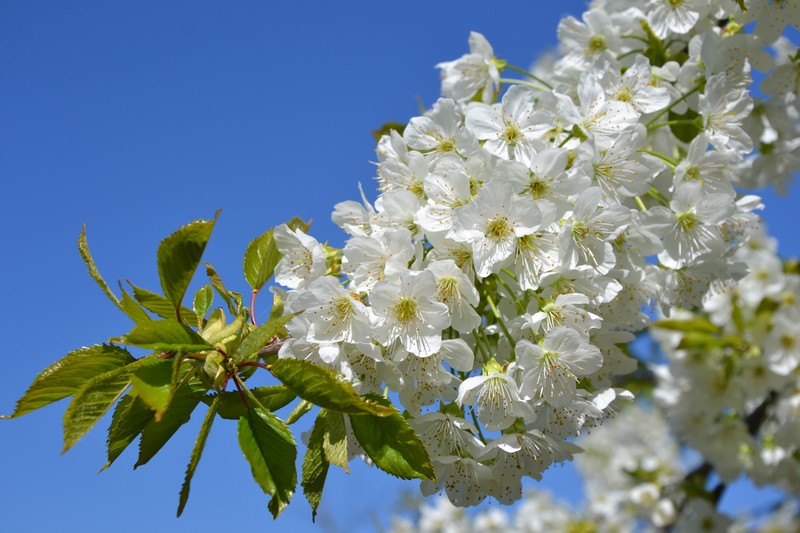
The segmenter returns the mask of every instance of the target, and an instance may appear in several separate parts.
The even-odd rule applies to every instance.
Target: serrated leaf
[[[330,463],[343,469],[349,474],[348,458],[347,433],[343,414],[321,409],[316,422],[324,422],[323,448],[325,459]]]
[[[148,358],[147,362],[138,367],[131,377],[133,388],[138,397],[154,411],[157,419],[160,419],[169,404],[174,383],[173,378],[174,367],[179,364],[175,359],[168,359]]]
[[[15,418],[55,402],[71,395],[80,389],[88,380],[112,370],[126,365],[134,361],[133,356],[124,348],[108,345],[93,345],[95,346],[81,348],[70,353],[41,372],[35,379],[24,395],[19,399],[13,413],[1,418]]]
[[[199,220],[184,226],[169,236],[160,243],[157,254],[158,271],[163,293],[172,304],[179,322],[181,318],[181,303],[199,263],[220,212],[218,210],[213,219],[209,221]]]
[[[135,363],[124,366],[118,367],[97,376],[87,381],[74,393],[73,398],[65,413],[63,423],[64,441],[63,454],[67,451],[84,436],[123,394],[130,384],[130,376],[135,368]]]
[[[193,310],[197,319],[198,326],[202,325],[203,319],[212,306],[213,302],[213,289],[211,285],[205,285],[196,291],[193,301]]]
[[[286,424],[290,425],[296,422],[311,410],[315,405],[306,400],[301,400],[286,419]]]
[[[250,361],[254,361],[258,359],[258,351],[266,345],[270,340],[274,336],[284,327],[286,323],[297,315],[288,315],[283,317],[271,318],[265,323],[254,330],[244,338],[239,346],[231,357],[235,362]]]
[[[90,277],[92,277],[106,295],[116,306],[125,311],[117,297],[113,293],[108,285],[105,281],[97,268],[89,249],[86,237],[86,227],[84,223],[78,241],[78,249],[81,257],[87,266]]]
[[[301,470],[301,484],[304,493],[312,509],[312,522],[316,519],[317,509],[320,503],[326,478],[330,464],[325,455],[323,442],[325,434],[326,424],[321,411],[314,424],[308,443]]]
[[[176,316],[175,310],[172,303],[168,299],[163,296],[148,290],[135,286],[128,281],[133,291],[135,300],[142,306],[156,315],[162,318],[174,320]],[[185,307],[181,307],[181,316],[184,322],[191,326],[198,326],[198,321],[193,311]]]
[[[273,238],[273,228],[266,232],[249,243],[244,256],[243,267],[245,277],[249,284],[255,291],[259,291],[272,275],[280,259],[281,255]],[[291,229],[302,229],[305,233],[308,229],[309,225],[297,216],[286,223]]]
[[[715,334],[720,333],[720,328],[706,319],[700,317],[689,319],[666,319],[657,321],[652,324],[652,327],[676,331]]]
[[[139,448],[139,456],[134,468],[144,465],[159,451],[181,426],[188,422],[193,411],[200,401],[204,393],[204,389],[200,389],[198,385],[182,385],[174,394],[169,406],[164,413],[161,420],[154,419],[147,423],[142,433]]]
[[[165,352],[184,353],[214,349],[202,337],[189,327],[174,320],[166,319],[162,320],[154,320],[136,325],[133,330],[119,339],[119,343]]]
[[[112,421],[109,427],[107,439],[107,463],[103,466],[102,471],[109,467],[118,457],[141,433],[147,424],[154,418],[155,414],[144,402],[130,391],[116,406],[112,417]]]
[[[398,412],[388,417],[380,417],[372,415],[350,415],[351,426],[355,436],[359,443],[378,468],[394,476],[404,479],[434,479],[435,473],[426,449],[414,430]]]
[[[275,519],[288,504],[293,495],[297,480],[295,465],[297,450],[294,438],[288,427],[275,415],[257,405],[250,405],[251,409],[239,419],[238,430],[239,443],[245,457],[250,464],[253,477],[265,493],[272,496],[268,508]]]
[[[121,289],[122,297],[120,301],[120,305],[124,312],[136,323],[145,322],[151,320],[151,318],[140,304],[132,297],[125,290],[120,282],[119,288]]]
[[[180,491],[179,498],[179,504],[176,516],[180,517],[188,500],[192,478],[201,458],[204,447],[211,429],[211,427],[216,416],[216,410],[218,403],[218,397],[211,404],[207,412],[194,445],[187,468],[183,484]]]
[[[221,278],[212,265],[205,261],[206,273],[211,284],[226,304],[231,315],[238,315],[238,310],[232,301],[230,294],[227,290]]]
[[[296,395],[290,390],[283,385],[263,387],[251,389],[251,393],[264,408],[273,412],[287,405],[296,398]],[[237,420],[246,413],[246,408],[239,393],[235,391],[227,391],[218,393],[219,402],[217,410],[219,416],[225,419]]]
[[[389,416],[397,411],[393,407],[379,404],[357,394],[350,383],[340,380],[335,373],[307,361],[295,359],[279,359],[272,364],[271,369],[273,374],[300,397],[318,406],[334,411],[347,414],[372,414],[380,416]]]

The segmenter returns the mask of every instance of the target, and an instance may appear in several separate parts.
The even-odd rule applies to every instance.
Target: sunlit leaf
[[[40,373],[23,396],[18,401],[12,414],[2,418],[12,418],[20,416],[67,397],[73,394],[90,379],[135,361],[128,351],[120,347],[108,345],[93,345],[95,346],[81,348],[70,353]]]
[[[215,399],[211,404],[204,419],[194,446],[190,456],[190,460],[186,472],[183,484],[180,491],[179,500],[179,504],[177,512],[177,516],[181,515],[188,500],[191,482],[195,471],[198,465],[213,422],[216,416],[216,409],[219,399]]]
[[[181,319],[179,312],[183,298],[199,263],[220,212],[218,210],[213,219],[209,221],[199,220],[184,226],[169,236],[160,243],[157,254],[157,260],[159,276],[164,294],[171,303],[177,314],[176,318]]]
[[[382,416],[387,416],[397,412],[393,407],[379,404],[357,394],[350,383],[339,379],[335,373],[306,361],[286,358],[275,361],[271,366],[273,374],[300,397],[318,406],[337,412],[349,414],[360,414],[367,413]]]

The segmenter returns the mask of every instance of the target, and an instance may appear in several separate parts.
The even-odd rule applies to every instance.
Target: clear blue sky
[[[294,215],[314,219],[313,234],[338,245],[343,239],[328,217],[335,202],[357,198],[359,181],[373,196],[374,142],[370,131],[389,121],[405,121],[417,113],[417,96],[430,106],[439,94],[437,62],[456,58],[466,51],[469,30],[484,32],[500,57],[525,68],[534,56],[556,43],[556,26],[561,15],[581,13],[584,2],[504,2],[502,12],[484,2],[412,2],[100,2],[2,2],[0,10],[0,177],[3,184],[0,277],[4,283],[0,320],[5,326],[0,412],[7,413],[39,371],[74,348],[104,341],[131,328],[88,278],[75,246],[83,222],[98,265],[108,280],[127,279],[150,289],[158,288],[154,256],[159,240],[184,223],[224,210],[206,254],[231,288],[246,292],[240,261],[249,239]],[[66,404],[60,403],[18,420],[0,422],[0,522],[4,531],[84,530],[89,531],[199,531],[270,526],[266,498],[254,484],[236,443],[235,424],[216,423],[194,482],[189,503],[182,519],[173,519],[184,470],[201,416],[199,412],[158,457],[133,474],[134,450],[127,451],[110,470],[95,475],[104,462],[105,420],[62,458],[60,420]],[[417,493],[416,482],[399,482],[381,473],[356,467],[351,475],[331,474],[316,527],[311,525],[309,507],[300,493],[276,525],[279,530],[334,531],[371,530],[371,515],[386,517],[404,490]],[[769,194],[766,216],[786,255],[800,254],[792,198],[776,200]],[[574,494],[569,467],[548,471],[545,485],[565,495]]]

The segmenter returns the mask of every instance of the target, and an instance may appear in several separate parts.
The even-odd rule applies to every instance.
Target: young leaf
[[[323,448],[325,459],[330,463],[340,467],[349,473],[348,458],[347,433],[343,414],[321,409],[316,422],[324,422]]]
[[[209,408],[202,424],[200,430],[190,457],[190,461],[187,467],[184,482],[181,488],[179,498],[179,504],[176,516],[180,517],[188,500],[192,478],[201,458],[203,450],[213,422],[216,416],[216,410],[218,403],[218,398],[214,398]]]
[[[151,318],[140,304],[132,297],[128,294],[120,282],[119,286],[121,291],[122,297],[120,301],[120,305],[125,314],[131,318],[136,323],[145,322],[151,320]]]
[[[103,466],[102,471],[109,467],[128,446],[132,443],[135,438],[141,434],[147,424],[153,419],[155,414],[147,405],[131,391],[118,402],[112,416],[112,421],[109,427],[107,439],[107,463]]]
[[[213,349],[202,337],[189,327],[174,320],[163,319],[165,320],[155,320],[138,324],[127,334],[118,339],[119,343],[150,349],[155,351],[183,353]]]
[[[251,405],[249,410],[239,419],[238,430],[239,443],[245,457],[250,464],[253,477],[265,493],[272,496],[268,507],[275,519],[288,504],[293,494],[297,479],[295,464],[297,451],[294,437],[284,422],[267,410],[258,405]],[[255,400],[249,395],[248,400]]]
[[[20,416],[72,395],[89,380],[104,373],[131,363],[135,360],[128,351],[120,347],[108,345],[96,345],[75,350],[47,368],[38,375],[24,395],[18,400],[14,412],[10,415],[1,418],[12,418]]]
[[[264,347],[270,340],[274,336],[279,332],[288,321],[292,319],[295,315],[288,315],[283,317],[271,318],[266,322],[247,335],[231,357],[235,362],[250,361],[255,361],[258,357],[258,350]]]
[[[308,442],[307,449],[301,469],[301,484],[304,493],[312,509],[312,522],[316,519],[317,509],[321,501],[324,485],[330,464],[324,453],[324,438],[326,431],[326,425],[323,415],[324,411],[321,411],[315,422]]]
[[[273,412],[287,405],[296,398],[296,395],[290,390],[283,385],[263,387],[251,389],[251,393],[257,400],[261,406]],[[217,410],[219,416],[225,419],[237,420],[246,413],[246,408],[239,393],[235,391],[224,391],[213,397],[205,397],[208,398],[219,398]]]
[[[125,312],[119,300],[113,293],[110,288],[101,275],[97,268],[89,249],[86,237],[86,227],[84,223],[78,241],[78,249],[81,257],[87,266],[89,274],[95,281],[110,300],[118,307]]]
[[[334,411],[347,414],[372,414],[380,416],[389,416],[397,411],[390,405],[382,405],[357,394],[350,383],[338,379],[335,373],[303,360],[293,359],[279,359],[272,364],[271,369],[276,377],[300,397],[318,406]]]
[[[272,275],[280,259],[281,255],[273,238],[273,230],[271,229],[249,243],[246,250],[243,265],[244,273],[246,280],[255,291],[259,291]],[[286,223],[291,229],[297,229],[308,230],[309,224],[297,217],[295,217]]]
[[[173,382],[173,368],[180,363],[172,359],[150,358],[138,367],[131,377],[134,392],[147,406],[155,412],[155,416],[158,421],[170,403]]]
[[[436,476],[426,449],[414,430],[398,412],[388,417],[380,417],[372,415],[351,415],[350,420],[352,429],[356,438],[368,455],[380,469],[394,476],[404,479],[432,479]]]
[[[310,411],[315,405],[306,400],[301,400],[289,415],[286,419],[286,424],[290,425],[293,424]]]
[[[193,301],[193,310],[197,319],[198,326],[201,326],[205,316],[213,304],[213,288],[209,285],[204,285],[196,292]]]
[[[134,293],[134,297],[143,307],[162,318],[169,319],[176,319],[176,314],[172,303],[165,297],[145,289],[134,286],[132,283],[128,282],[132,288]],[[198,326],[197,318],[193,312],[185,307],[181,307],[181,317],[185,323],[191,326]]]
[[[231,298],[230,294],[227,290],[221,278],[210,263],[205,262],[207,276],[211,284],[226,304],[231,315],[237,315],[238,311]]]
[[[181,317],[180,309],[183,298],[201,258],[220,211],[217,212],[211,221],[199,220],[184,226],[169,236],[160,243],[157,254],[158,271],[161,282],[163,293],[172,304],[179,321]]]
[[[70,404],[65,413],[63,422],[64,438],[63,454],[67,451],[92,428],[95,424],[123,394],[130,384],[130,376],[136,365],[133,363],[128,365],[119,367],[99,375],[87,381],[76,391]]]
[[[142,433],[139,449],[139,456],[135,465],[134,469],[147,463],[163,446],[182,425],[189,421],[191,414],[201,400],[205,389],[201,388],[195,384],[182,386],[174,393],[173,398],[160,421],[154,419],[147,423]]]
[[[279,261],[281,256],[274,242],[272,228],[249,243],[244,256],[243,267],[245,277],[250,286],[256,291],[260,290],[272,275],[275,267]]]

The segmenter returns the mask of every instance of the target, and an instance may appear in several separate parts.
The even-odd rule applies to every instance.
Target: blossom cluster
[[[677,435],[708,462],[723,482],[731,482],[743,474],[760,486],[772,484],[791,494],[800,494],[800,338],[800,275],[795,262],[784,263],[777,255],[775,240],[759,235],[735,254],[750,267],[750,271],[735,288],[710,295],[703,304],[705,314],[691,318],[692,329],[686,331],[654,330],[666,359],[665,364],[653,368],[659,380],[654,396],[669,414],[670,424]]]
[[[287,324],[290,335],[281,348],[279,357],[305,359],[336,370],[361,393],[393,394],[428,449],[437,479],[421,483],[424,495],[444,490],[452,503],[469,507],[490,496],[506,504],[522,498],[521,478],[539,478],[550,464],[571,458],[579,449],[570,439],[609,416],[631,393],[615,386],[615,377],[635,371],[637,364],[622,348],[650,323],[648,308],[657,307],[665,316],[701,305],[710,290],[733,284],[748,272],[740,251],[758,224],[759,197],[740,194],[736,187],[785,186],[799,165],[796,89],[800,78],[800,59],[779,36],[787,24],[799,25],[795,2],[748,1],[748,9],[728,0],[621,2],[598,2],[578,20],[567,16],[558,27],[560,52],[527,72],[498,58],[484,35],[471,33],[468,54],[440,65],[443,95],[429,110],[378,141],[377,177],[380,193],[375,203],[347,201],[336,205],[332,218],[349,236],[342,250],[331,249],[300,230],[282,226],[273,235],[283,256],[276,271],[287,313],[300,313]],[[750,94],[752,68],[771,72],[761,86],[765,99]],[[774,60],[763,48],[772,44],[784,53]],[[506,72],[522,73],[526,79],[502,78]],[[758,18],[752,33],[744,29],[753,16]]]

